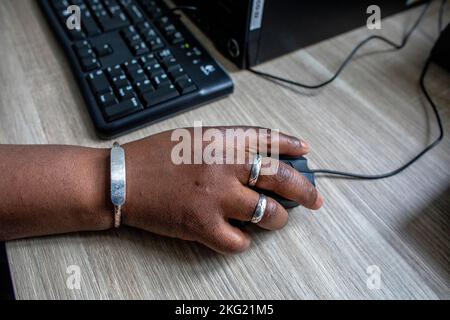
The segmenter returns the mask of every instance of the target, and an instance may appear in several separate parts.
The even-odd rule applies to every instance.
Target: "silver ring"
[[[262,156],[258,154],[256,154],[250,171],[250,174],[248,182],[248,186],[253,187],[255,186],[259,177],[261,169],[262,163]]]
[[[256,223],[255,224],[260,222],[264,216],[267,204],[267,199],[265,195],[264,194],[260,194],[259,199],[252,218],[251,221],[252,223]]]

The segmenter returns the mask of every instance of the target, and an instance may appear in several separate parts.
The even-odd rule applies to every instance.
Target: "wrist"
[[[85,156],[85,162],[82,168],[82,177],[79,177],[83,184],[82,200],[83,208],[83,223],[87,230],[95,231],[106,230],[112,228],[114,223],[113,220],[114,207],[111,202],[110,195],[110,167],[109,163],[110,155],[110,149],[89,149]]]
[[[126,171],[126,198],[125,203],[122,208],[122,225],[137,228],[142,228],[144,219],[146,223],[151,223],[151,216],[152,208],[146,205],[152,202],[153,193],[146,188],[149,178],[150,180],[154,176],[152,172],[155,168],[152,164],[151,158],[148,153],[142,151],[146,147],[142,145],[142,141],[138,141],[122,145],[122,147],[125,151]]]

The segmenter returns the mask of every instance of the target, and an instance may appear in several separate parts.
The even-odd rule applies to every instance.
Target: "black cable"
[[[437,108],[427,90],[425,84],[425,79],[431,60],[431,53],[422,70],[420,78],[420,86],[434,113],[439,129],[439,135],[431,144],[426,147],[414,157],[406,163],[400,167],[387,173],[370,175],[340,171],[328,169],[320,169],[310,170],[309,173],[330,175],[357,179],[372,180],[387,178],[395,175],[401,172],[407,168],[442,141],[444,135],[444,131],[441,119]],[[364,45],[373,40],[380,40],[392,46],[396,50],[402,49],[407,43],[410,37],[420,23],[430,5],[431,0],[426,3],[424,8],[411,28],[405,35],[401,43],[398,44],[382,36],[371,36],[360,42],[347,57],[338,69],[336,73],[328,80],[316,85],[312,85],[304,84],[249,68],[246,69],[254,74],[308,89],[316,89],[324,86],[335,80],[340,74],[353,57]],[[440,33],[442,30],[442,25],[444,9],[447,0],[442,0],[439,12],[438,27]],[[176,7],[171,9],[172,12],[178,10],[191,10],[196,11],[198,8],[191,6]]]
[[[421,74],[420,80],[420,84],[421,88],[433,111],[437,121],[439,128],[439,136],[429,145],[414,157],[406,163],[400,167],[392,171],[386,173],[373,175],[359,174],[347,172],[343,172],[334,170],[326,169],[318,169],[309,171],[312,173],[317,173],[351,178],[369,180],[374,180],[386,178],[393,176],[401,172],[407,168],[415,162],[425,154],[437,145],[438,145],[443,138],[444,132],[442,122],[437,108],[427,90],[424,82],[427,71],[431,62],[431,54],[427,60]]]
[[[308,89],[317,89],[325,86],[334,81],[340,74],[352,59],[357,52],[364,46],[368,43],[373,40],[379,40],[388,44],[397,50],[401,49],[405,46],[409,39],[411,35],[415,30],[418,26],[426,12],[429,7],[431,0],[426,3],[426,4],[423,10],[418,17],[416,21],[409,31],[405,35],[401,43],[397,44],[389,39],[381,36],[375,35],[369,37],[360,42],[351,52],[344,61],[333,76],[329,79],[321,83],[313,85],[309,84],[305,84],[284,78],[271,74],[256,70],[250,67],[247,68],[247,70],[257,75],[268,78],[272,79],[292,85]],[[249,64],[249,58],[248,60],[248,66]]]
[[[439,129],[439,135],[431,144],[426,147],[413,158],[400,167],[387,173],[370,175],[353,173],[327,169],[321,169],[311,170],[311,173],[316,173],[337,176],[357,179],[372,180],[387,178],[395,175],[403,171],[414,163],[429,151],[440,143],[444,136],[444,131],[441,119],[438,110],[426,88],[425,83],[425,79],[431,60],[431,53],[426,61],[420,77],[420,87],[431,107],[436,119]],[[447,0],[442,0],[439,11],[438,24],[440,32],[442,31],[441,25],[442,25],[444,9]]]

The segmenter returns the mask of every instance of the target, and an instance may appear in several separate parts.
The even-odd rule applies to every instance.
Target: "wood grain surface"
[[[20,299],[127,299],[202,298],[290,299],[325,298],[450,299],[450,139],[448,133],[440,145],[399,176],[379,181],[360,181],[318,178],[318,187],[326,199],[325,207],[316,213],[300,208],[290,210],[290,223],[282,231],[270,232],[254,229],[252,247],[240,255],[222,257],[199,245],[125,228],[118,231],[66,235],[8,242],[7,248],[16,295]],[[176,127],[191,126],[199,119],[206,125],[258,125],[277,129],[305,138],[314,147],[309,158],[312,169],[324,167],[369,173],[383,172],[399,166],[419,151],[437,135],[435,120],[418,85],[419,76],[424,62],[437,36],[437,19],[438,3],[435,2],[406,47],[393,53],[383,43],[374,43],[365,48],[334,83],[321,90],[304,91],[274,83],[236,69],[223,59],[208,45],[231,73],[236,85],[236,92],[229,97],[121,137],[118,142],[123,143]],[[0,143],[41,144],[71,144],[108,147],[112,143],[96,138],[86,107],[64,55],[35,0],[0,0]],[[261,65],[259,69],[313,84],[331,76],[344,58],[360,40],[374,32],[361,28]],[[427,85],[439,108],[446,131],[450,133],[450,75],[433,64],[427,78]],[[416,8],[384,20],[379,33],[399,41],[422,9]],[[81,290],[71,290],[66,287],[67,269],[71,264],[81,267]],[[367,267],[377,265],[381,272],[381,289],[368,289]],[[450,16],[447,9],[445,22]]]

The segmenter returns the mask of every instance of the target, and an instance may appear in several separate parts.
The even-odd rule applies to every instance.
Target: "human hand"
[[[260,194],[247,186],[254,151],[248,143],[233,146],[236,152],[243,151],[248,160],[243,164],[174,164],[172,151],[179,141],[171,141],[172,131],[167,131],[123,146],[125,150],[127,167],[127,201],[123,208],[123,224],[162,235],[201,243],[223,254],[243,251],[250,246],[250,234],[230,224],[229,219],[251,221]],[[277,169],[274,175],[259,175],[256,188],[272,191],[285,198],[293,200],[310,209],[319,209],[323,203],[323,198],[306,178],[289,166],[275,160]],[[264,218],[257,224],[261,227],[270,230],[280,229],[287,224],[289,214],[279,203],[268,197]],[[268,136],[274,138],[279,145],[279,153],[288,156],[301,156],[307,154],[311,148],[306,142],[280,133],[276,139],[269,131]],[[215,128],[225,137],[227,127]],[[184,129],[193,134],[194,128]],[[200,146],[202,150],[206,147],[206,143]],[[250,127],[239,127],[245,131]],[[192,152],[196,149],[193,145]]]

